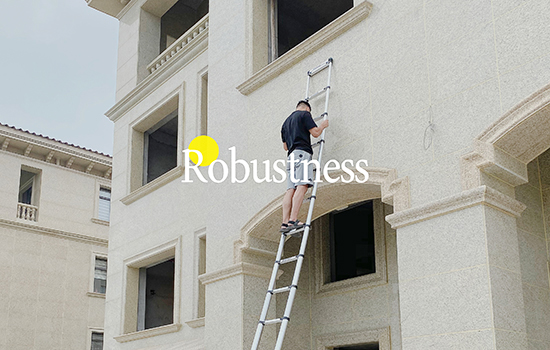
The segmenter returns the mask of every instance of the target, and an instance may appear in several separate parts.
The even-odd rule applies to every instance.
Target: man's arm
[[[320,125],[321,126],[314,127],[308,130],[313,137],[317,138],[318,137],[322,134],[323,130],[327,128],[329,125],[329,124],[328,120],[324,120]]]
[[[285,151],[288,151],[288,148],[286,142],[283,142],[283,147]]]

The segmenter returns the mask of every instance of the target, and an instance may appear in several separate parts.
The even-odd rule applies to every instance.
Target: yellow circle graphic
[[[201,135],[193,139],[189,145],[188,149],[190,150],[199,151],[202,155],[203,158],[201,164],[198,165],[202,167],[208,166],[214,161],[216,160],[219,154],[219,149],[218,145],[214,139],[210,137],[205,135]],[[198,164],[199,159],[198,154],[194,152],[190,152],[189,155],[190,159],[193,163]]]

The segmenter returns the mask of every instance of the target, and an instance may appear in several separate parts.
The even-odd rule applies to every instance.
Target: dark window
[[[94,293],[100,293],[105,294],[106,292],[107,268],[107,258],[97,257],[95,259],[94,282]]]
[[[379,350],[379,345],[377,344],[367,344],[363,345],[358,345],[342,347],[334,348],[334,350]]]
[[[20,178],[19,191],[19,203],[31,205],[32,203],[33,189],[35,186],[35,178],[36,174],[25,170],[21,170]]]
[[[91,350],[102,350],[103,348],[103,333],[96,332],[92,332],[91,339]]]
[[[174,323],[173,322],[174,294],[174,271],[175,273],[174,259],[169,260],[147,268],[140,268],[138,314],[138,331],[162,326]]]
[[[161,29],[160,52],[162,52],[187,31],[203,17],[209,12],[209,0],[178,0],[161,18]]]
[[[375,273],[376,269],[375,264],[375,246],[373,212],[373,202],[369,201],[356,205],[341,211],[330,213],[330,226],[331,282],[334,282],[365,275]]]
[[[176,110],[144,133],[144,178],[143,185],[150,182],[177,166],[177,149],[178,125],[177,110]]]
[[[271,15],[271,23],[270,30],[275,32],[270,35],[271,47],[271,61],[282,55],[294,47],[353,7],[353,0],[340,0],[336,1],[324,0],[273,0],[270,7]]]

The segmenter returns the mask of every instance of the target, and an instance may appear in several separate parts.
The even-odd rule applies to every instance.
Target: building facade
[[[105,342],[107,349],[250,349],[279,241],[284,184],[252,178],[242,182],[245,167],[238,162],[236,178],[225,177],[221,163],[198,170],[210,181],[204,182],[192,171],[192,183],[181,183],[190,167],[183,152],[197,135],[210,135],[220,147],[219,159],[230,165],[234,157],[259,168],[260,178],[266,176],[265,160],[272,164],[287,157],[280,142],[280,126],[304,95],[307,71],[333,57],[333,64],[325,160],[368,160],[368,181],[320,183],[308,249],[283,349],[484,349],[550,349],[549,219],[550,157],[550,56],[549,5],[547,1],[394,1],[231,0],[211,2],[205,0],[87,0],[89,5],[120,20],[116,103],[106,114],[115,124],[112,219],[110,229],[108,289],[106,303]],[[260,349],[274,348],[277,326],[265,329]],[[282,317],[287,294],[277,294],[269,317]],[[293,266],[283,265],[277,286],[289,285]],[[323,113],[323,101],[312,98],[313,115]],[[325,72],[314,82],[313,91],[323,88]],[[333,168],[330,177],[349,174]]]
[[[59,349],[67,350],[83,349],[102,350],[107,258],[111,179],[111,157],[106,155],[6,125],[0,123],[0,179],[0,245],[2,298],[0,312],[0,349]]]

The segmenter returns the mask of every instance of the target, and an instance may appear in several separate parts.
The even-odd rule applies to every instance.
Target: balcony
[[[182,55],[186,52],[190,51],[203,37],[207,36],[209,24],[209,17],[208,14],[200,19],[197,23],[181,36],[165,50],[154,60],[146,67],[150,74],[154,72],[178,56]]]
[[[37,221],[37,215],[38,207],[27,204],[22,203],[18,203],[17,210],[17,218],[30,221]]]

